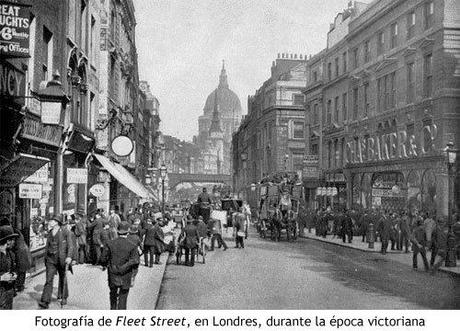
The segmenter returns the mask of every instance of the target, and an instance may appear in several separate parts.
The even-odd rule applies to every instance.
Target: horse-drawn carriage
[[[297,239],[299,231],[298,221],[299,205],[302,189],[301,185],[291,185],[283,183],[277,184],[270,183],[261,187],[260,211],[257,226],[258,231],[261,237],[266,238],[269,231],[271,240],[279,241],[284,233],[288,241]]]

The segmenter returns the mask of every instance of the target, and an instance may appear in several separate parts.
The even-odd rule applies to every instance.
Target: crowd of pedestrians
[[[409,212],[404,210],[396,211],[377,209],[351,209],[333,210],[329,207],[314,211],[304,208],[300,209],[299,221],[301,232],[307,228],[309,233],[314,227],[316,235],[325,238],[329,236],[341,238],[343,242],[352,243],[354,235],[360,237],[362,242],[380,242],[380,252],[384,255],[390,250],[413,254],[412,265],[414,269],[418,269],[418,257],[420,256],[426,271],[436,272],[446,258],[448,225],[445,217],[436,217],[436,212],[421,212],[417,211]],[[457,258],[460,258],[459,240],[460,236],[460,222],[456,214],[454,214],[453,230],[456,235]],[[431,250],[429,262],[426,254]]]

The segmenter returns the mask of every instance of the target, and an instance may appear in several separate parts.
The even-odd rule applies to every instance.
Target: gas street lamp
[[[162,182],[162,213],[164,216],[165,208],[165,194],[164,187],[165,179],[167,175],[167,169],[165,165],[163,163],[160,168],[160,175]]]
[[[447,155],[448,177],[448,223],[447,248],[445,264],[446,267],[456,267],[456,262],[455,239],[455,235],[453,231],[453,227],[452,210],[453,206],[452,204],[454,197],[452,193],[452,182],[456,179],[452,178],[453,168],[455,164],[458,150],[453,149],[454,143],[449,141],[445,150]]]

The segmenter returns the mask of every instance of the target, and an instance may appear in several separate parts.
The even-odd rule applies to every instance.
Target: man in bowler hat
[[[61,306],[67,305],[68,292],[68,288],[66,276],[66,270],[71,263],[74,252],[74,247],[70,232],[65,226],[61,216],[53,216],[48,223],[48,227],[49,231],[45,248],[45,256],[46,280],[39,305],[42,309],[48,309],[52,294],[54,277],[57,272],[59,276],[58,291],[58,298],[61,302]]]
[[[126,309],[127,301],[132,279],[133,272],[139,265],[139,255],[137,245],[127,238],[130,226],[128,222],[121,222],[118,229],[118,238],[109,241],[104,248],[101,259],[101,264],[107,268],[108,272],[108,283],[110,291],[110,310],[117,310]]]

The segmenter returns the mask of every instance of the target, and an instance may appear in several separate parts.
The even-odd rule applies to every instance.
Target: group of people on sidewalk
[[[44,251],[45,275],[45,284],[38,306],[43,309],[48,309],[52,297],[54,278],[58,274],[58,289],[57,298],[62,307],[66,305],[69,294],[67,279],[68,272],[73,273],[73,265],[87,263],[101,266],[103,271],[107,269],[110,294],[110,309],[126,309],[126,302],[129,290],[133,286],[140,262],[140,257],[144,255],[145,266],[152,268],[154,264],[160,264],[160,254],[170,248],[171,243],[165,241],[165,234],[163,228],[168,231],[172,228],[168,221],[174,223],[166,213],[164,216],[155,209],[139,207],[135,210],[130,210],[125,217],[117,211],[116,207],[111,208],[109,216],[105,217],[103,210],[97,210],[86,218],[82,212],[78,212],[70,217],[63,215],[57,215],[50,217],[47,223],[48,234]],[[26,272],[31,267],[31,259],[30,252],[20,231],[12,227],[8,219],[4,217],[0,224],[0,309],[12,309],[15,294],[23,290]]]
[[[422,257],[425,270],[435,272],[446,259],[447,249],[447,237],[448,227],[445,217],[436,217],[435,212],[427,212],[421,213],[416,210],[412,212],[404,211],[393,211],[377,209],[346,210],[334,211],[330,207],[312,211],[302,208],[300,217],[301,233],[305,227],[310,232],[313,227],[316,231],[316,235],[324,238],[328,235],[332,235],[332,238],[339,237],[345,242],[352,243],[353,234],[363,237],[361,242],[380,241],[380,251],[383,255],[387,253],[389,247],[393,250],[403,251],[408,254],[411,248],[413,254],[412,265],[414,269],[418,269],[418,255]],[[460,222],[455,213],[453,218],[456,222],[453,226],[454,232],[460,234]],[[459,244],[457,241],[457,258],[460,258]],[[430,261],[428,264],[427,251],[431,251]]]

